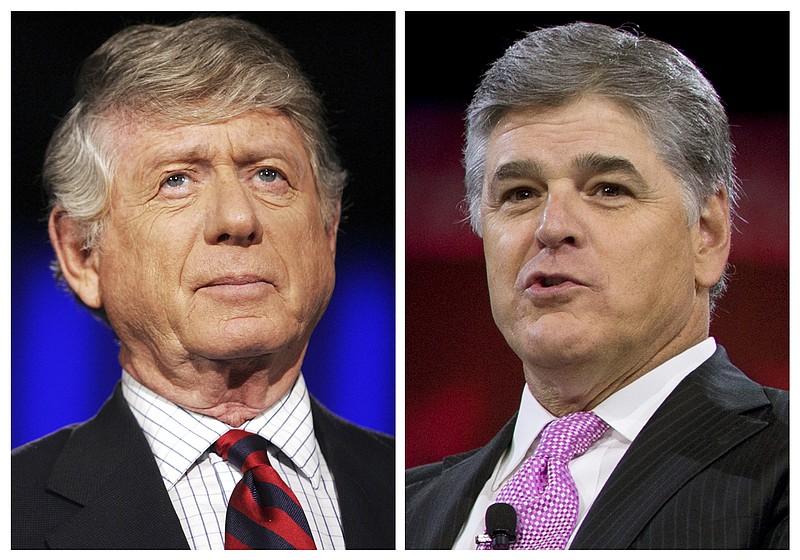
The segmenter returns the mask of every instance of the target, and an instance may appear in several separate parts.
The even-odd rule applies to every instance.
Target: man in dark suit
[[[327,132],[320,99],[289,52],[257,26],[235,18],[208,17],[173,26],[137,25],[115,34],[87,60],[79,76],[75,104],[56,131],[48,148],[43,175],[51,200],[49,228],[59,275],[78,299],[112,327],[119,341],[123,380],[95,418],[34,441],[12,452],[12,548],[260,548],[268,544],[285,548],[394,548],[394,443],[391,437],[350,424],[327,410],[308,393],[301,369],[309,338],[331,298],[342,191],[346,178]]]
[[[526,383],[518,414],[483,448],[408,471],[406,481],[406,547],[412,549],[577,548],[788,548],[788,393],[759,386],[734,367],[709,334],[710,309],[723,292],[730,243],[731,211],[737,195],[727,117],[713,88],[692,63],[670,45],[599,25],[576,24],[535,31],[513,45],[486,73],[468,109],[465,155],[467,195],[472,227],[483,239],[493,318],[508,343],[522,361]]]

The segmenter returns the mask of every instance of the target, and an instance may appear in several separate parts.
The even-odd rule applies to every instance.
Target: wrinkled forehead
[[[571,154],[572,158],[592,153],[643,161],[659,159],[651,134],[641,121],[612,101],[602,97],[588,96],[557,107],[537,108],[523,108],[508,110],[494,127],[487,140],[485,159],[484,180],[489,179],[497,166],[511,160],[518,160],[530,154],[542,161]]]
[[[115,170],[133,160],[140,164],[156,166],[170,160],[190,161],[195,160],[211,160],[219,150],[228,150],[241,160],[255,160],[266,157],[280,157],[288,160],[299,169],[311,168],[305,137],[293,120],[277,109],[257,109],[221,118],[179,118],[159,113],[138,113],[130,110],[106,113],[99,122],[99,135]]]
[[[479,131],[487,139],[493,135],[498,127],[512,115],[523,113],[530,115],[545,115],[569,110],[569,108],[590,104],[600,107],[610,107],[631,120],[631,126],[639,129],[648,136],[651,142],[655,143],[657,136],[655,129],[656,125],[651,117],[626,100],[590,91],[585,91],[577,94],[569,95],[546,101],[515,106],[497,106],[489,109],[484,118],[480,120]]]

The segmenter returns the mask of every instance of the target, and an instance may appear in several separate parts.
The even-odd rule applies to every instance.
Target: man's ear
[[[48,233],[58,261],[62,275],[73,292],[89,307],[95,309],[102,307],[102,301],[99,278],[99,251],[84,248],[84,229],[77,221],[67,215],[63,208],[55,207],[50,213],[48,225]]]
[[[701,212],[697,226],[697,236],[695,248],[695,280],[698,286],[710,289],[723,275],[730,251],[731,228],[729,199],[727,190],[723,185],[714,195],[708,198]]]
[[[329,245],[333,256],[335,257],[338,231],[341,215],[341,199],[339,199],[336,204],[335,212],[332,220],[330,224],[326,229],[326,233],[329,241]]]

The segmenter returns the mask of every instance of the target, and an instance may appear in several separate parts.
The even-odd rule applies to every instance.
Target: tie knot
[[[567,461],[581,455],[596,441],[605,433],[609,426],[593,412],[581,411],[564,416],[553,421],[544,428],[536,454],[560,458]]]
[[[235,429],[229,431],[218,439],[215,444],[215,452],[243,473],[257,466],[270,465],[267,453],[267,440],[260,436],[243,430]]]

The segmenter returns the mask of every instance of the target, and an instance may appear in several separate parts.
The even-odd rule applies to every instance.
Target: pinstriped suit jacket
[[[11,549],[189,549],[188,544],[147,441],[126,403],[118,385],[114,394],[94,418],[82,424],[66,428],[12,451]],[[353,425],[336,416],[312,398],[312,409],[315,433],[335,481],[347,549],[391,549],[395,548],[394,469],[394,438]]]
[[[758,385],[733,366],[721,346],[713,356],[683,380],[643,428],[601,491],[573,540],[572,549],[747,549],[788,548],[788,393]],[[481,449],[450,457],[442,462],[409,470],[406,477],[406,549],[450,549],[476,498],[513,436],[513,418],[491,442]]]

